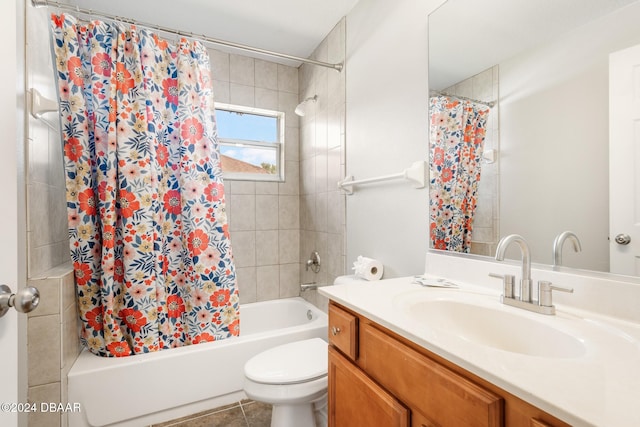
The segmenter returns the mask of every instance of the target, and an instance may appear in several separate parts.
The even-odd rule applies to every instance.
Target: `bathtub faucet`
[[[302,292],[309,290],[316,290],[317,288],[317,284],[314,282],[310,282],[312,283],[304,283],[300,284],[301,293]]]

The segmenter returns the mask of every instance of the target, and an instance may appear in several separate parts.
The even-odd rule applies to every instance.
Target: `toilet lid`
[[[265,351],[251,358],[245,365],[245,374],[248,379],[256,382],[268,384],[287,384],[298,383],[313,380],[327,375],[328,357],[328,344],[320,338],[307,339],[278,346]]]

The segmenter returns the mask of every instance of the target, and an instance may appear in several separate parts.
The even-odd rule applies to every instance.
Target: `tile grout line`
[[[245,423],[247,427],[250,427],[249,424],[245,411],[241,400],[239,403],[240,408],[242,412]]]

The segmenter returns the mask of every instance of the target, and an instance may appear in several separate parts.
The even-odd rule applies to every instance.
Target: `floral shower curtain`
[[[474,213],[477,205],[477,190],[480,179],[481,165],[484,141],[486,131],[485,127],[490,108],[470,101],[444,96],[430,98],[430,162],[431,166],[430,195],[430,230],[431,248],[468,253],[470,249]]]
[[[151,32],[122,24],[97,21],[82,23],[72,16],[53,14],[51,21],[64,146],[71,257],[74,264],[79,312],[82,325],[81,339],[90,351],[101,356],[124,356],[226,338],[239,334],[239,302],[225,210],[225,200],[219,160],[208,55],[202,44],[183,39],[172,45]]]

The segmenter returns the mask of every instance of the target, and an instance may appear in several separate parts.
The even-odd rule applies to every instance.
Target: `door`
[[[640,44],[611,54],[609,59],[610,99],[609,103],[610,127],[609,182],[610,202],[610,272],[628,275],[640,275],[640,167],[635,166],[640,163]]]
[[[18,251],[17,202],[18,198],[17,147],[17,123],[21,122],[17,117],[17,82],[19,81],[17,67],[12,64],[17,61],[17,36],[16,1],[1,1],[0,7],[0,57],[7,62],[0,73],[0,127],[2,134],[0,141],[0,158],[2,162],[0,169],[0,198],[2,205],[0,209],[0,282],[9,285],[14,292],[18,284]],[[17,312],[12,308],[4,317],[0,318],[0,361],[2,368],[0,372],[0,425],[9,427],[17,425],[18,416],[6,404],[18,403],[18,328]]]

